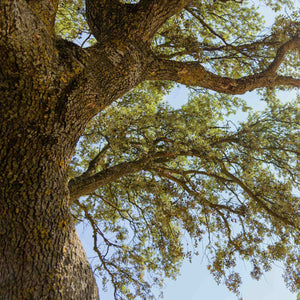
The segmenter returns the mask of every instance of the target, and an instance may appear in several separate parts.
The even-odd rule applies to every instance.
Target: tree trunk
[[[0,299],[98,299],[98,291],[93,274],[80,241],[77,235],[70,211],[67,167],[78,139],[86,121],[78,112],[78,119],[72,109],[77,107],[74,100],[73,106],[67,107],[68,94],[70,94],[75,68],[80,71],[78,65],[72,63],[64,49],[53,35],[53,12],[51,6],[44,10],[38,8],[47,1],[12,1],[0,1],[0,142],[0,295]],[[55,9],[55,1],[51,1]]]
[[[49,18],[53,12],[38,9],[39,1],[0,1],[0,141],[0,299],[98,299],[98,292],[94,277],[84,251],[76,233],[70,210],[71,203],[69,197],[67,168],[79,137],[87,123],[95,114],[141,81],[141,75],[149,61],[144,52],[141,56],[143,47],[134,43],[126,45],[109,40],[101,47],[93,48],[88,52],[73,44],[55,37],[51,28],[53,22],[46,16],[40,14],[49,13]]]
[[[0,8],[0,141],[0,293],[0,299],[98,299],[98,292],[92,271],[76,232],[70,211],[67,167],[82,129],[86,121],[79,113],[77,119],[72,110],[76,105],[67,107],[74,66],[69,60],[66,53],[61,53],[57,41],[46,26],[24,1],[0,1]]]
[[[1,176],[0,227],[0,299],[98,299],[98,293],[93,274],[77,235],[70,213],[69,193],[67,187],[68,180],[67,173],[67,167],[77,139],[77,134],[70,132],[69,127],[59,122],[46,122],[49,116],[43,117],[44,123],[39,119],[36,104],[36,100],[41,103],[47,101],[42,96],[38,98],[33,91],[31,97],[20,93],[13,85],[8,89],[11,93],[3,100],[1,112],[1,141],[0,156],[1,160],[0,171]],[[30,108],[26,104],[31,103],[32,113],[27,112],[22,116],[22,111]],[[4,104],[11,104],[9,109]]]
[[[105,40],[88,49],[83,49],[72,43],[58,38],[54,34],[53,26],[58,0],[12,0],[0,2],[0,141],[0,299],[98,299],[98,293],[93,274],[75,230],[70,210],[71,202],[69,197],[67,168],[78,140],[87,123],[100,111],[144,80],[151,67],[154,57],[145,36],[138,35],[134,26],[131,33],[123,34],[117,23],[105,36]],[[130,9],[127,20],[128,24],[134,15]],[[107,9],[111,9],[111,1],[104,1]],[[161,13],[164,20],[168,17]],[[87,7],[94,7],[87,3]]]

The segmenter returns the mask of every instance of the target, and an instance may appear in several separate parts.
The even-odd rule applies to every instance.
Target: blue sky
[[[175,281],[167,280],[164,295],[165,293],[165,300],[179,300],[183,299],[190,300],[204,300],[208,299],[213,300],[233,300],[237,299],[234,294],[228,291],[226,287],[222,285],[218,286],[206,268],[205,262],[200,257],[196,257],[192,263],[184,262],[180,277]],[[241,263],[239,269],[243,279],[243,284],[241,288],[241,294],[244,300],[296,300],[296,295],[290,293],[284,285],[281,275],[280,268],[276,267],[270,272],[263,276],[260,281],[253,280],[248,273],[252,270],[243,263]]]

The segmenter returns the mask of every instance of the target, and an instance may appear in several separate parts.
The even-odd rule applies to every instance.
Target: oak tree
[[[116,299],[153,299],[152,287],[161,286],[165,277],[176,277],[183,259],[192,257],[200,242],[205,241],[209,270],[218,282],[223,282],[237,295],[241,279],[235,268],[238,257],[249,262],[253,268],[251,275],[257,279],[278,260],[285,266],[285,282],[294,293],[299,287],[299,244],[300,208],[299,189],[300,120],[299,99],[282,104],[276,95],[277,90],[291,90],[300,87],[299,70],[300,28],[299,15],[290,0],[266,0],[262,2],[276,12],[289,8],[290,14],[278,14],[272,27],[263,30],[263,19],[257,7],[247,1],[149,0],[132,1],[114,0],[0,0],[0,116],[1,120],[0,169],[1,198],[0,203],[0,299],[98,299],[98,291],[92,271],[76,232],[74,224],[87,221],[93,230],[93,248],[99,259],[94,270],[102,277],[103,286],[111,281]],[[186,85],[190,92],[188,103],[176,110],[163,100],[178,83]],[[266,106],[263,112],[252,111],[249,104],[237,96],[256,89]],[[249,114],[245,120],[235,124],[230,121],[234,115],[242,112]]]

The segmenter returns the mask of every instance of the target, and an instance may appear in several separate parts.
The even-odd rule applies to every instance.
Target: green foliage
[[[59,5],[56,20],[55,26],[55,30],[58,35],[70,40],[80,39],[83,35],[88,33],[88,28],[85,20],[84,13],[84,0],[64,0],[59,2]]]
[[[160,57],[186,61],[195,60],[200,62],[210,70],[216,74],[237,78],[251,73],[255,73],[269,65],[276,53],[277,46],[294,36],[300,31],[299,14],[296,10],[290,15],[283,14],[278,14],[271,32],[264,31],[264,18],[252,2],[243,1],[243,5],[238,1],[208,1],[204,3],[201,1],[194,1],[191,5],[165,23],[153,41],[153,49]],[[293,7],[293,1],[268,1],[265,3],[275,11],[281,12],[284,4],[288,7]],[[291,62],[287,59],[283,67],[289,65],[283,70],[289,73],[296,70],[299,65],[299,58],[295,54],[290,56]]]
[[[115,299],[152,299],[151,287],[162,286],[164,277],[176,277],[183,259],[192,257],[201,241],[207,241],[208,268],[218,283],[224,282],[237,296],[241,279],[235,270],[236,260],[241,258],[250,262],[253,267],[252,278],[259,279],[264,272],[270,270],[272,262],[281,261],[286,266],[285,280],[292,292],[300,288],[298,278],[300,210],[299,189],[300,121],[299,99],[294,102],[281,104],[273,90],[260,91],[268,107],[262,112],[253,112],[241,98],[208,92],[197,88],[190,89],[189,102],[180,109],[174,109],[162,101],[175,85],[171,82],[147,82],[140,85],[97,116],[89,125],[81,139],[70,166],[70,177],[81,176],[89,167],[91,161],[97,161],[97,168],[93,171],[106,175],[116,166],[133,162],[141,162],[137,171],[117,179],[99,187],[96,191],[76,202],[72,211],[78,222],[88,220],[94,230],[94,247],[99,259],[97,269],[103,280],[103,286],[111,282],[115,290]],[[189,7],[167,21],[155,37],[152,44],[153,51],[160,57],[186,61],[197,60],[213,72],[223,76],[238,77],[259,71],[271,62],[279,45],[300,31],[296,13],[289,18],[279,15],[269,33],[262,32],[263,20],[255,7],[247,2],[233,1],[194,1]],[[84,20],[83,0],[71,1],[61,1],[56,26],[57,33],[71,40],[78,39],[88,29]],[[281,71],[288,75],[296,75],[299,64],[299,53],[292,53],[281,67]],[[275,11],[280,11],[284,4],[291,6],[292,1],[264,1]],[[235,125],[229,120],[241,112],[249,112],[247,120]]]
[[[203,237],[208,238],[207,252],[210,271],[218,282],[224,281],[228,288],[236,293],[241,280],[234,269],[238,257],[249,261],[253,266],[252,276],[257,279],[270,268],[273,261],[283,261],[287,266],[286,280],[291,289],[295,291],[297,274],[293,266],[297,266],[299,235],[299,197],[294,194],[299,185],[300,110],[297,102],[286,104],[273,100],[263,113],[250,113],[247,121],[234,126],[223,117],[233,115],[235,110],[248,111],[247,107],[242,99],[216,94],[191,92],[189,102],[179,110],[174,110],[162,101],[164,92],[161,86],[145,83],[126,95],[117,103],[98,115],[90,125],[80,142],[73,166],[78,174],[87,168],[89,161],[102,151],[102,158],[99,162],[98,171],[108,170],[118,164],[149,158],[149,162],[137,173],[121,177],[116,181],[102,187],[81,201],[84,206],[73,209],[79,219],[85,219],[87,210],[97,228],[101,260],[99,270],[105,281],[111,279],[116,290],[116,299],[136,299],[137,295],[144,299],[151,299],[150,282],[161,286],[163,277],[175,277],[184,258],[193,255],[183,243],[183,236],[189,236],[191,245],[196,249]]]

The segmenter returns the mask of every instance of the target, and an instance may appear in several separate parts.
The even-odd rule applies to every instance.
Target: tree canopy
[[[111,18],[119,18],[122,25],[123,10],[131,16],[139,14],[136,7],[161,6],[161,14],[171,14],[160,24],[153,23],[153,29],[149,30],[151,51],[155,61],[145,81],[99,113],[88,125],[80,140],[69,169],[70,179],[69,185],[71,198],[74,202],[73,214],[78,222],[88,221],[93,230],[94,250],[99,258],[95,270],[100,274],[104,286],[110,281],[115,291],[115,299],[153,299],[152,286],[161,286],[165,277],[176,277],[183,259],[194,255],[200,242],[207,241],[206,250],[208,268],[218,283],[224,282],[237,296],[241,278],[235,270],[237,258],[249,261],[253,268],[250,275],[256,279],[271,268],[273,262],[280,261],[285,265],[285,282],[292,292],[299,290],[299,249],[300,205],[299,191],[300,119],[299,98],[283,104],[276,95],[277,90],[289,90],[300,85],[299,72],[300,26],[299,13],[290,0],[252,2],[244,1],[124,1],[86,1],[86,9],[82,0],[60,1],[56,23],[56,33],[87,48],[105,41],[105,36],[90,19],[97,17],[97,11],[93,5],[109,7],[105,26],[109,27]],[[188,103],[176,110],[163,100],[174,87],[176,82],[187,85],[190,91]],[[251,104],[234,95],[243,93],[257,88],[261,98],[266,104],[266,109],[260,113],[250,109]],[[270,28],[265,28],[259,5],[266,5],[278,14]],[[136,32],[137,38],[144,39],[138,29],[146,24],[135,21],[128,32]],[[247,111],[248,117],[243,121],[234,123],[230,121],[234,114]],[[126,36],[127,28],[120,28]],[[282,13],[288,7],[289,13]]]

